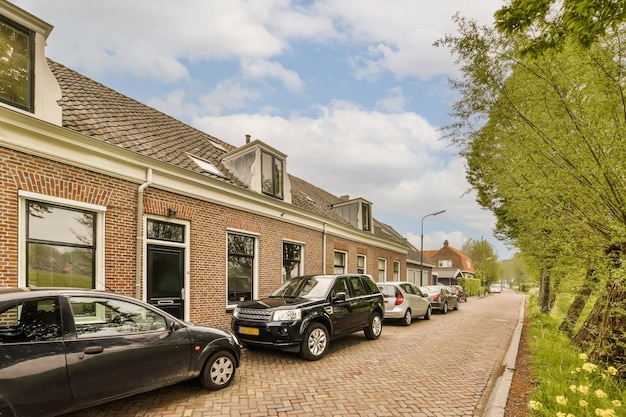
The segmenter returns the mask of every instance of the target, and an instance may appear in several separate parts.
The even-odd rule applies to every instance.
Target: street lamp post
[[[431,216],[435,216],[443,213],[447,210],[441,210],[441,211],[430,213],[426,215],[421,218],[421,232],[420,253],[420,286],[424,285],[423,284],[423,250],[424,228],[424,220],[425,218]]]

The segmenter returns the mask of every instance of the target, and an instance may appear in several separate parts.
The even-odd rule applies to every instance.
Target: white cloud
[[[241,63],[242,74],[245,78],[257,80],[257,79],[272,78],[280,80],[288,90],[296,92],[301,90],[304,85],[298,74],[294,71],[288,70],[282,65],[279,63],[262,60],[243,59]]]

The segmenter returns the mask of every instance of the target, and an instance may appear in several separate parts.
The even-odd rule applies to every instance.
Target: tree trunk
[[[542,268],[540,280],[540,288],[538,296],[538,301],[541,312],[545,314],[549,313],[551,309],[551,287],[550,268],[546,266]]]
[[[594,269],[592,268],[587,270],[586,277],[578,293],[569,308],[565,317],[559,326],[559,330],[566,332],[570,336],[571,336],[575,326],[580,317],[580,316],[586,305],[588,299],[592,293],[599,280]]]

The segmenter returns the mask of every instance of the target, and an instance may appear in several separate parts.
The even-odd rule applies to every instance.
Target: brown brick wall
[[[300,242],[304,245],[304,274],[323,273],[323,233],[283,221],[237,210],[148,187],[144,194],[144,213],[154,215],[167,216],[169,207],[176,209],[178,218],[190,221],[190,300],[191,320],[201,324],[228,327],[231,315],[226,310],[226,286],[227,234],[230,229],[258,235],[259,251],[258,292],[261,297],[267,295],[282,282],[282,245],[284,240]],[[18,271],[17,253],[18,237],[18,189],[80,202],[106,206],[105,225],[105,274],[106,286],[115,292],[131,296],[135,296],[136,248],[136,204],[138,184],[117,179],[45,159],[17,152],[0,147],[0,158],[3,168],[0,172],[0,200],[4,215],[0,220],[0,252],[4,255],[0,260],[0,286],[16,286]],[[401,267],[404,271],[407,263],[397,254],[328,235],[326,250],[327,264],[326,273],[333,273],[333,250],[338,249],[348,252],[348,272],[356,272],[356,255],[361,254],[367,255],[367,272],[377,279],[377,263],[380,256],[388,259],[388,280],[392,279],[392,260],[401,260]]]

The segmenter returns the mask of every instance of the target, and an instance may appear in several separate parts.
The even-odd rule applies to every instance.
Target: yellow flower
[[[564,396],[557,396],[556,398],[556,402],[561,405],[567,405],[567,403],[568,399]]]
[[[602,409],[596,408],[595,411],[596,416],[603,417],[617,417],[614,410],[610,409]]]
[[[581,359],[585,361],[588,359],[588,355],[583,353],[579,354],[579,359]]]
[[[615,367],[611,366],[610,365],[607,369],[607,372],[612,375],[614,376],[617,375],[618,371]]]
[[[567,414],[567,416],[565,417],[577,417],[575,415],[571,414]]]
[[[579,385],[578,389],[581,393],[587,395],[589,391],[589,386]]]
[[[608,397],[607,394],[600,389],[599,389],[595,391],[595,394],[597,398],[606,398]]]
[[[569,389],[574,393],[578,392],[577,391],[577,386],[575,385],[570,385]]]
[[[617,400],[612,400],[611,402],[614,407],[620,407],[622,406],[621,401]]]
[[[586,407],[588,406],[588,402],[584,400],[580,400],[579,403],[580,406],[582,407]]]
[[[597,365],[594,364],[589,362],[587,362],[583,364],[582,369],[589,373],[590,373],[594,372],[597,368]]]
[[[542,407],[542,403],[538,401],[532,400],[530,401],[529,402],[529,407],[533,410],[540,410]]]
[[[558,417],[567,417],[565,413],[563,412],[557,412],[556,415]]]

